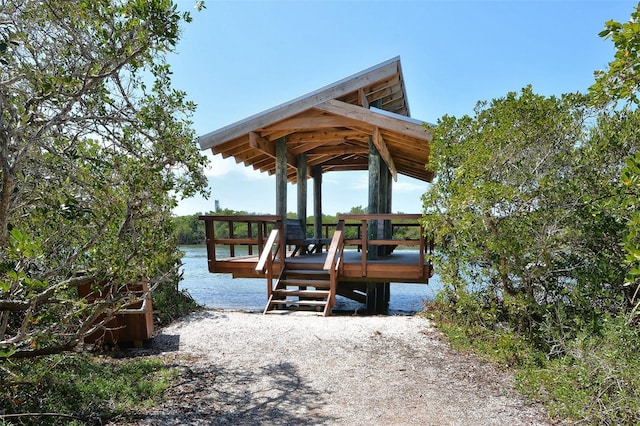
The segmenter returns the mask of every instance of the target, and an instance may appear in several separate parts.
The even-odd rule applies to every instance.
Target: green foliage
[[[527,396],[544,403],[553,419],[584,424],[638,424],[640,420],[640,376],[636,373],[640,367],[640,337],[637,330],[628,326],[623,316],[602,318],[602,325],[596,334],[592,329],[579,330],[575,336],[565,340],[563,355],[550,358],[547,353],[538,348],[524,335],[515,332],[504,323],[492,322],[492,313],[470,294],[460,294],[458,303],[452,304],[449,298],[441,295],[426,307],[424,314],[436,322],[454,348],[473,352],[485,360],[515,370],[518,389]]]
[[[631,14],[629,22],[606,21],[604,30],[600,32],[599,36],[612,41],[615,49],[614,59],[610,62],[607,70],[595,72],[596,81],[589,89],[595,103],[605,104],[610,103],[614,105],[624,102],[625,108],[629,108],[630,104],[637,106],[640,102],[638,95],[640,88],[640,35],[640,2]],[[640,213],[638,213],[638,201],[640,194],[640,154],[636,152],[627,157],[627,163],[621,174],[622,181],[625,186],[624,197],[621,204],[628,212],[628,224],[629,232],[624,241],[624,246],[627,252],[626,261],[630,268],[627,278],[627,284],[635,290],[635,308],[631,316],[632,321],[637,320],[638,310],[640,306],[640,300],[637,296],[640,291]]]
[[[560,98],[535,95],[529,88],[477,106],[474,117],[443,117],[436,126],[431,167],[437,172],[437,181],[425,198],[425,226],[435,235],[438,252],[436,267],[446,287],[427,310],[454,344],[473,350],[490,359],[515,368],[522,391],[545,402],[553,417],[588,424],[640,424],[640,383],[637,372],[640,365],[638,322],[640,271],[640,216],[637,209],[640,196],[640,113],[638,109],[640,33],[640,3],[627,23],[609,21],[599,36],[612,39],[617,52],[607,71],[598,73],[588,96],[564,95]]]
[[[113,359],[92,357],[85,355],[60,355],[29,360],[14,361],[0,365],[3,372],[0,376],[0,404],[3,408],[3,414],[48,413],[66,414],[74,417],[79,424],[97,424],[126,415],[133,409],[153,405],[160,397],[177,371],[167,368],[157,359],[135,360],[127,359],[118,361]],[[60,424],[69,424],[70,419],[62,417],[27,417],[11,418],[13,424]]]
[[[179,318],[201,309],[201,306],[193,299],[189,293],[184,290],[180,290],[176,284],[172,283],[163,283],[156,288],[152,294],[152,303],[155,311],[154,318],[157,323],[161,325],[166,325]]]
[[[538,350],[524,335],[516,333],[510,328],[509,324],[496,320],[497,311],[483,304],[471,294],[463,291],[458,291],[458,301],[454,304],[444,293],[440,293],[435,300],[426,305],[422,314],[435,321],[455,349],[471,351],[488,361],[495,362],[502,366],[519,369],[541,366],[546,362],[545,354]]]
[[[590,90],[598,102],[615,102],[622,100],[638,104],[639,100],[637,95],[640,88],[640,35],[640,2],[631,14],[629,21],[621,23],[613,20],[606,21],[604,29],[598,35],[603,38],[609,39],[613,42],[615,50],[614,57],[605,71],[600,70],[594,73],[596,81]]]
[[[543,366],[523,368],[518,373],[520,388],[531,397],[545,401],[553,417],[568,418],[580,421],[584,424],[640,424],[640,376],[636,373],[640,367],[640,336],[636,330],[628,326],[624,317],[606,318],[599,334],[581,331],[567,346],[567,355],[547,361]]]
[[[101,312],[108,315],[134,299],[124,285],[146,277],[152,288],[175,279],[180,257],[171,212],[178,198],[205,191],[206,179],[202,171],[207,159],[198,152],[190,118],[196,106],[171,85],[171,72],[164,55],[176,47],[182,22],[192,20],[188,14],[178,14],[176,5],[168,0],[129,0],[114,2],[75,0],[55,3],[20,0],[0,4],[0,59],[0,174],[0,304],[0,351],[18,356],[59,351],[73,347],[90,329]],[[114,291],[100,304],[88,304],[77,297],[76,286],[93,282],[108,284]]]
[[[185,245],[202,244],[205,242],[206,236],[204,221],[199,220],[199,214],[193,214],[195,215],[175,217],[172,220],[175,226],[177,239],[180,245]]]
[[[625,214],[618,206],[620,191],[619,174],[626,156],[639,149],[640,141],[628,132],[637,127],[639,114],[630,112],[611,115],[587,107],[585,98],[577,95],[566,95],[560,98],[539,96],[527,87],[518,95],[513,93],[489,103],[478,103],[474,117],[443,117],[434,130],[432,166],[437,173],[437,181],[424,197],[426,211],[425,228],[434,235],[438,252],[437,269],[442,280],[453,288],[450,299],[455,303],[461,292],[469,292],[487,308],[496,311],[495,321],[504,321],[542,347],[552,352],[557,334],[549,333],[549,329],[571,330],[592,323],[593,317],[609,312],[618,313],[628,308],[629,294],[624,285],[625,270],[620,242],[625,232]],[[562,317],[552,314],[560,309],[568,314]],[[589,119],[596,124],[591,128],[585,126]]]

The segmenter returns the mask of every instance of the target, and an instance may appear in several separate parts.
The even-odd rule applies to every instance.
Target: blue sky
[[[187,92],[189,98],[199,105],[193,119],[197,134],[202,135],[302,95],[396,56],[400,56],[412,118],[434,123],[445,114],[459,116],[472,113],[477,101],[497,98],[530,84],[538,94],[552,95],[585,90],[593,83],[593,71],[605,68],[613,56],[612,43],[597,37],[607,20],[627,21],[637,1],[624,0],[470,1],[445,0],[381,1],[205,1],[206,9],[199,13],[193,9],[196,0],[178,0],[179,8],[193,11],[193,23],[186,25],[176,53],[167,57],[172,66],[174,87]],[[224,208],[260,213],[275,213],[275,178],[207,152],[213,163],[207,171],[212,194],[209,200],[195,198],[182,201],[173,213],[183,215],[214,210],[214,199]],[[328,173],[323,176],[323,209],[326,214],[349,211],[354,206],[367,206],[367,176],[365,172]],[[420,197],[428,188],[428,184],[400,176],[393,188],[393,212],[420,213],[422,209]],[[289,186],[288,211],[296,211],[295,186]],[[313,185],[309,180],[309,195]]]

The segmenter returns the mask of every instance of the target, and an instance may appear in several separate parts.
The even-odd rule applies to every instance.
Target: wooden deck
[[[432,275],[430,262],[423,260],[421,269],[418,265],[419,252],[412,250],[398,250],[383,258],[367,261],[366,270],[363,275],[362,258],[362,253],[355,251],[344,251],[344,269],[340,276],[341,281],[363,282],[376,281],[380,280],[385,281],[403,283],[419,283],[428,284],[428,280]],[[256,254],[216,260],[213,268],[216,273],[227,273],[232,274],[234,278],[266,278],[266,273],[255,270],[259,258]],[[324,264],[327,258],[327,252],[293,256],[285,259],[287,265],[316,265],[320,267]],[[280,274],[280,262],[274,262],[274,275]]]
[[[364,303],[376,312],[382,311],[384,303],[388,302],[389,283],[427,283],[433,272],[430,259],[433,252],[433,244],[424,238],[424,231],[419,223],[420,215],[402,215],[380,214],[375,215],[342,215],[332,232],[329,225],[324,225],[325,233],[322,238],[305,238],[303,231],[292,222],[287,225],[279,216],[201,216],[206,223],[209,272],[215,273],[229,273],[235,278],[263,278],[267,280],[268,305],[265,311],[288,309],[320,310],[326,315],[330,314],[336,294]],[[419,233],[412,232],[413,238],[401,237],[400,229],[406,230],[412,227],[419,229]],[[223,251],[227,256],[220,256]]]

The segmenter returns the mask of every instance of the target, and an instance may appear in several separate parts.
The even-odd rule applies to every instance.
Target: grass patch
[[[567,343],[564,356],[549,360],[542,368],[524,368],[518,371],[518,381],[522,392],[531,397],[545,401],[552,416],[580,420],[586,424],[640,424],[640,336],[637,330],[626,324],[624,318],[615,318],[607,321],[598,335],[582,333],[575,339]]]
[[[627,324],[625,318],[620,317],[607,319],[597,334],[584,331],[565,343],[565,347],[555,357],[551,357],[534,346],[527,338],[504,327],[487,327],[460,315],[435,301],[428,306],[424,314],[434,320],[437,326],[447,337],[453,348],[474,353],[483,359],[511,369],[515,372],[518,389],[525,395],[544,404],[553,419],[587,425],[599,425],[640,424],[640,334],[637,329]]]
[[[0,413],[0,425],[36,424],[40,425],[101,424],[105,421],[119,417],[132,410],[148,407],[158,400],[173,378],[177,376],[177,370],[168,368],[158,359],[116,359],[100,357],[84,354],[66,354],[35,359],[4,361],[0,366],[0,406],[5,411]],[[1,415],[22,414],[27,413],[49,413],[63,416],[38,416],[4,417]]]

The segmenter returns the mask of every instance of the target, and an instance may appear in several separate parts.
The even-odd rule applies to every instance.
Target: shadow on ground
[[[182,371],[175,386],[168,390],[166,396],[159,405],[144,415],[136,416],[136,424],[169,425],[280,425],[331,424],[333,419],[322,414],[323,400],[322,394],[304,383],[294,365],[283,363],[257,368],[248,365],[246,369],[228,369],[216,367],[193,369],[178,366]]]

